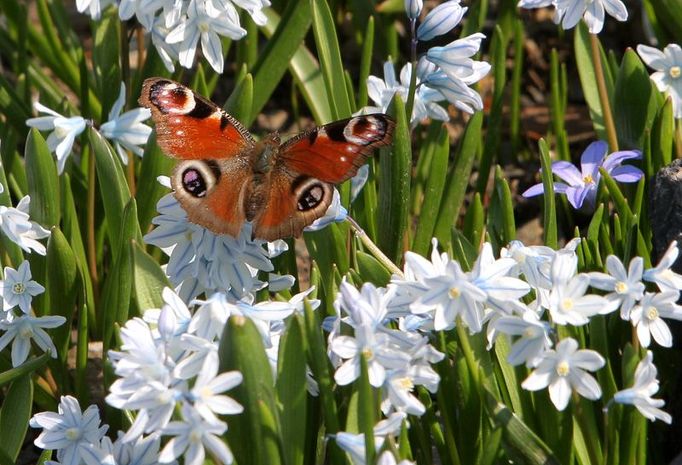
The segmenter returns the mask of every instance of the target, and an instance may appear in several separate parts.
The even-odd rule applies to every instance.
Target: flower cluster
[[[551,172],[567,183],[556,182],[553,184],[555,193],[565,194],[570,204],[576,209],[581,209],[586,202],[586,209],[593,210],[595,206],[599,183],[602,177],[599,169],[603,168],[614,180],[626,183],[638,182],[643,177],[643,172],[637,167],[621,164],[627,159],[641,159],[642,155],[641,151],[633,150],[615,152],[607,156],[609,146],[603,141],[595,141],[588,146],[581,156],[581,171],[572,164],[565,161],[556,161],[552,163]],[[530,187],[522,195],[527,198],[543,194],[544,190],[543,184],[539,183]]]
[[[598,34],[603,28],[606,13],[622,22],[628,20],[628,12],[624,4],[621,0],[519,0],[518,6],[524,8],[538,8],[551,6],[555,6],[555,21],[557,24],[561,23],[564,29],[570,29],[576,26],[581,19],[584,19],[588,26],[589,32],[593,34]]]
[[[447,101],[468,114],[483,109],[483,103],[479,94],[469,87],[484,77],[490,70],[490,63],[471,59],[478,53],[485,34],[476,33],[469,36],[455,40],[444,46],[431,47],[416,63],[416,70],[413,63],[408,63],[401,69],[399,82],[396,78],[393,64],[389,61],[384,64],[384,80],[372,75],[368,79],[368,94],[375,104],[362,109],[364,113],[385,112],[394,96],[399,95],[405,102],[408,98],[411,81],[415,72],[416,84],[413,109],[410,120],[413,127],[426,117],[445,121],[449,120],[448,111],[437,102]],[[449,0],[435,7],[420,24],[413,39],[415,54],[417,41],[427,41],[449,32],[459,24],[468,8],[460,6],[460,0]],[[406,10],[413,26],[421,10],[422,2],[406,1]]]
[[[126,150],[129,150],[141,157],[143,153],[141,146],[145,145],[152,131],[151,127],[142,123],[151,117],[151,111],[146,108],[136,108],[120,114],[125,104],[126,94],[125,85],[122,81],[119,95],[108,116],[108,121],[101,125],[100,130],[102,135],[113,143],[123,163],[127,164],[128,160]],[[62,174],[76,138],[84,131],[88,123],[82,116],[66,117],[35,101],[34,105],[35,111],[49,115],[27,119],[26,124],[41,131],[51,131],[46,141],[50,151],[56,153],[58,173]]]
[[[669,347],[673,340],[663,318],[682,319],[682,308],[676,304],[682,285],[682,277],[670,269],[678,254],[677,244],[673,243],[656,267],[644,271],[642,257],[633,258],[628,271],[616,256],[609,256],[606,262],[606,272],[578,273],[576,250],[580,241],[576,239],[557,252],[546,247],[530,246],[514,241],[495,258],[490,244],[485,243],[470,272],[464,271],[458,262],[438,250],[434,239],[431,261],[411,252],[406,252],[404,275],[394,277],[387,288],[378,288],[366,283],[359,292],[346,282],[342,283],[336,306],[339,316],[331,325],[329,348],[330,357],[337,367],[335,378],[339,386],[353,382],[360,375],[360,356],[366,359],[370,385],[382,389],[382,410],[387,414],[394,411],[421,416],[425,407],[409,392],[418,384],[433,392],[438,389],[439,378],[429,365],[441,360],[444,355],[431,347],[426,336],[430,330],[447,330],[462,324],[473,334],[485,330],[491,347],[502,336],[512,341],[507,361],[514,366],[524,364],[533,371],[521,386],[529,390],[549,389],[551,401],[562,411],[570,400],[572,390],[593,401],[601,397],[601,388],[591,373],[605,366],[605,359],[595,351],[580,348],[576,339],[568,337],[557,340],[556,326],[583,326],[595,317],[616,312],[635,327],[641,346],[648,347],[652,337],[660,346]],[[354,336],[342,335],[341,323],[351,326]],[[646,292],[645,281],[655,284],[660,292]],[[623,394],[615,400],[631,400],[635,394]],[[606,294],[589,292],[590,287]]]
[[[118,13],[121,20],[126,21],[135,17],[150,35],[153,44],[169,72],[174,72],[174,61],[178,60],[183,67],[192,68],[197,48],[200,42],[203,55],[217,73],[223,73],[224,59],[221,41],[221,36],[237,41],[246,35],[246,31],[240,24],[238,7],[248,12],[255,23],[262,26],[268,20],[262,9],[270,5],[270,0],[121,0],[118,6]],[[110,0],[77,0],[77,10],[82,13],[87,12],[94,19],[98,19],[103,9],[114,2]]]
[[[233,456],[222,437],[228,426],[217,416],[242,413],[243,407],[224,393],[243,382],[240,372],[219,373],[218,346],[225,325],[231,314],[251,318],[261,333],[266,347],[277,347],[284,318],[301,309],[308,292],[297,295],[287,302],[263,302],[255,304],[244,301],[233,301],[227,294],[216,293],[205,301],[195,302],[198,306],[193,314],[184,302],[171,290],[166,288],[162,295],[165,305],[160,309],[147,310],[143,317],[130,320],[121,330],[121,351],[110,351],[109,356],[118,379],[111,386],[106,402],[115,408],[136,411],[135,421],[126,432],[119,432],[118,439],[113,443],[103,436],[105,428],[98,428],[99,418],[94,407],[88,408],[82,417],[77,402],[69,397],[62,398],[59,414],[42,413],[35,416],[31,424],[45,429],[35,442],[40,448],[57,450],[57,457],[62,463],[77,463],[79,458],[88,463],[120,463],[119,456],[134,453],[143,445],[149,446],[145,463],[172,463],[182,455],[187,464],[203,464],[207,449],[220,463],[232,464]],[[275,373],[278,356],[269,352]],[[171,437],[161,449],[162,436]],[[316,301],[310,301],[313,308],[320,304]],[[63,462],[65,456],[76,461]],[[90,462],[89,457],[98,461]]]
[[[0,352],[12,342],[11,357],[13,367],[17,367],[25,362],[30,352],[32,339],[44,352],[50,352],[53,358],[57,358],[57,350],[50,337],[45,330],[61,326],[67,320],[61,316],[48,316],[36,317],[31,308],[32,298],[44,292],[44,287],[32,279],[29,261],[23,261],[17,270],[10,267],[4,267],[4,280],[0,280],[0,295],[3,303],[3,307],[0,313],[0,330],[4,333],[0,337]]]

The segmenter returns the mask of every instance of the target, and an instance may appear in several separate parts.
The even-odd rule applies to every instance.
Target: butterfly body
[[[176,82],[160,78],[152,78],[145,81],[140,99],[141,104],[151,109],[156,126],[158,145],[169,155],[181,160],[172,172],[171,181],[175,196],[188,215],[188,219],[217,233],[238,236],[245,220],[253,223],[253,237],[267,240],[300,235],[304,227],[324,215],[332,200],[334,185],[352,177],[376,148],[390,144],[394,123],[390,117],[380,114],[355,117],[312,129],[282,143],[278,134],[274,132],[257,142],[240,123],[214,104]]]

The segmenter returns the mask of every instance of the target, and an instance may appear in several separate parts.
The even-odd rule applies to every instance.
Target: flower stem
[[[411,37],[411,73],[408,97],[406,104],[406,113],[408,121],[410,123],[414,104],[416,89],[417,71],[416,73],[417,61],[417,45],[418,41],[416,35],[416,18],[410,19]]]
[[[596,34],[590,34],[590,38],[592,57],[602,111],[604,123],[607,135],[608,142],[611,152],[618,152],[618,143],[616,130],[612,114],[601,60],[601,56],[598,39]]]
[[[682,158],[682,119],[677,119],[679,120],[675,120],[675,125],[676,127],[674,139],[676,150],[676,154],[677,158]]]
[[[92,150],[89,152],[88,175],[87,206],[87,249],[88,267],[92,283],[95,305],[98,301],[99,297],[99,282],[97,269],[95,223],[95,199],[96,183],[95,154]]]
[[[397,275],[402,277],[403,275],[402,271],[382,252],[376,244],[375,245],[366,233],[359,225],[356,221],[349,216],[346,217],[346,218],[355,235],[380,263],[384,265],[386,269]]]

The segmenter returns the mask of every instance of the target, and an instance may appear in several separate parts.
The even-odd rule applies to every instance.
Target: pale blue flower
[[[620,308],[620,314],[622,319],[629,320],[631,311],[636,302],[642,298],[644,293],[645,287],[642,282],[643,268],[643,257],[635,257],[631,261],[627,271],[619,258],[613,255],[609,255],[606,260],[606,266],[608,274],[600,272],[591,272],[587,274],[590,276],[590,285],[595,288],[611,292],[604,297],[611,303],[600,313],[604,314],[614,310]]]
[[[644,174],[640,169],[629,165],[622,165],[623,161],[630,159],[639,159],[643,156],[639,150],[632,150],[615,152],[607,156],[608,146],[605,141],[595,141],[588,146],[581,156],[581,168],[580,172],[572,163],[565,161],[556,161],[552,163],[551,171],[567,183],[555,182],[554,187],[555,193],[566,194],[568,200],[574,208],[580,209],[586,201],[588,208],[594,209],[598,187],[601,177],[599,168],[604,168],[609,175],[616,181],[627,183],[638,182]],[[544,194],[543,184],[539,183],[526,190],[522,195],[526,198]]]
[[[619,391],[614,394],[613,401],[623,404],[629,404],[635,406],[643,416],[652,421],[659,419],[668,424],[672,422],[671,415],[661,410],[665,403],[663,399],[654,399],[651,397],[659,391],[659,382],[657,379],[657,369],[653,362],[653,353],[648,350],[646,356],[638,363],[634,377],[634,383],[632,387]]]
[[[26,195],[21,199],[16,208],[12,207],[0,206],[0,230],[13,242],[22,248],[25,252],[30,253],[33,251],[41,255],[46,255],[46,247],[37,240],[50,236],[50,231],[44,228],[37,223],[30,220],[29,214],[30,204],[30,196]]]
[[[44,329],[50,329],[55,328],[64,324],[66,320],[63,316],[50,316],[36,317],[32,315],[25,315],[23,314],[10,320],[0,321],[0,330],[6,331],[0,338],[0,350],[2,350],[12,341],[12,351],[11,355],[13,368],[21,365],[28,357],[31,347],[31,339],[45,352],[50,351],[52,357],[57,359],[57,350],[51,338]]]
[[[174,436],[164,447],[159,456],[159,463],[170,463],[184,455],[184,465],[202,465],[206,457],[206,448],[216,462],[228,465],[234,461],[233,455],[225,442],[221,437],[227,429],[227,425],[221,421],[207,421],[188,405],[184,404],[181,410],[183,421],[173,421],[163,428],[162,434]]]
[[[128,111],[121,115],[121,111],[125,104],[125,98],[126,90],[125,85],[122,81],[119,96],[109,114],[109,120],[100,126],[100,133],[105,137],[113,142],[118,153],[123,163],[127,165],[128,159],[126,150],[130,150],[135,154],[141,157],[143,154],[143,150],[140,146],[146,143],[152,131],[151,127],[141,123],[151,117],[151,111],[147,108],[138,108]]]
[[[334,188],[332,201],[324,215],[322,217],[318,218],[312,223],[304,228],[305,231],[318,231],[333,223],[341,222],[345,221],[348,214],[347,210],[341,205],[340,196],[338,190]]]
[[[672,101],[674,114],[676,119],[682,119],[682,48],[677,44],[671,43],[666,46],[663,51],[641,44],[637,46],[637,52],[648,66],[656,70],[650,77],[657,87],[659,91],[668,93]]]
[[[598,34],[602,30],[605,18],[605,13],[607,13],[615,18],[619,21],[626,21],[628,18],[628,13],[624,3],[620,0],[519,0],[518,6],[524,8],[539,8],[554,5],[556,9],[555,20],[556,24],[561,22],[563,29],[570,29],[576,26],[580,19],[584,19],[589,28],[589,32],[593,34]]]
[[[76,0],[76,7],[79,13],[83,13],[88,12],[86,13],[90,15],[91,19],[96,20],[100,19],[101,13],[107,6],[115,2],[112,0]]]
[[[672,333],[663,318],[668,318],[678,320],[682,320],[682,307],[676,304],[679,294],[677,291],[670,292],[655,293],[646,293],[641,300],[638,305],[633,308],[630,315],[632,324],[636,329],[638,338],[642,346],[646,348],[650,345],[652,336],[657,343],[663,347],[671,347],[673,342]]]
[[[342,431],[335,434],[334,438],[338,446],[349,454],[353,465],[366,465],[366,459],[365,438],[364,434],[355,434]],[[386,419],[380,421],[373,427],[374,441],[374,447],[377,452],[380,450],[388,436],[395,437],[399,435],[403,422],[408,416],[403,412],[394,412]]]
[[[429,12],[424,20],[417,29],[417,36],[420,41],[426,41],[440,35],[446,34],[457,26],[462,19],[468,8],[460,6],[460,0],[450,0],[438,5]]]
[[[571,338],[565,338],[558,343],[555,350],[549,350],[543,355],[536,368],[523,382],[521,386],[525,389],[532,391],[537,391],[549,386],[550,399],[559,411],[563,411],[568,404],[573,390],[587,399],[595,400],[601,397],[602,391],[597,381],[586,371],[597,371],[605,365],[605,360],[598,352],[591,350],[578,350],[578,342]]]
[[[45,288],[41,285],[32,279],[29,261],[23,261],[17,270],[10,267],[4,267],[4,280],[0,281],[0,295],[3,301],[3,311],[9,311],[17,305],[23,313],[28,315],[30,312],[32,298],[44,292]]]
[[[655,267],[645,270],[643,274],[643,280],[650,282],[655,283],[662,292],[678,292],[682,291],[682,276],[671,269],[676,261],[679,254],[679,250],[677,241],[672,241],[666,251],[660,259],[658,263]]]
[[[86,121],[82,116],[65,117],[37,102],[33,105],[37,111],[50,115],[27,119],[26,124],[41,131],[52,131],[48,136],[46,142],[50,151],[55,153],[57,160],[57,166],[59,175],[63,172],[67,158],[71,151],[76,137],[80,135],[86,128]]]
[[[221,9],[216,8],[211,0],[191,0],[186,14],[167,36],[166,40],[169,44],[180,43],[179,56],[180,64],[187,68],[191,68],[195,57],[197,46],[200,40],[203,55],[217,73],[223,73],[224,59],[220,36],[228,37],[234,40],[239,40],[246,34],[246,30],[240,26],[238,13],[235,7],[228,1],[220,2]]]
[[[407,15],[409,19],[414,19],[418,18],[420,14],[423,7],[423,0],[405,0],[404,6]]]
[[[52,412],[44,412],[34,415],[29,422],[31,427],[44,429],[34,441],[34,444],[43,450],[57,450],[57,458],[62,465],[77,465],[84,459],[83,454],[91,455],[93,446],[98,445],[108,429],[106,425],[100,427],[100,419],[97,405],[91,405],[82,413],[78,400],[71,396],[62,396],[58,408],[58,413]]]

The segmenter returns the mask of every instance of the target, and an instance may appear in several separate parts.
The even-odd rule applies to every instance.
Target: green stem
[[[677,119],[679,120],[675,120],[676,131],[675,132],[675,138],[674,136],[675,142],[676,152],[677,158],[682,158],[682,120]]]
[[[96,204],[95,200],[96,188],[96,173],[95,154],[92,150],[89,152],[88,169],[87,211],[87,218],[88,232],[87,236],[88,266],[92,284],[95,304],[99,301],[99,281],[97,269],[97,259],[95,225],[95,212]]]
[[[385,266],[388,270],[397,275],[402,277],[403,273],[379,248],[376,244],[374,244],[364,230],[360,227],[356,221],[349,216],[345,217],[356,236],[377,260]]]
[[[590,39],[592,56],[595,73],[605,128],[606,129],[608,142],[611,152],[618,152],[618,143],[616,130],[612,114],[601,60],[601,56],[598,38],[596,34],[590,34]]]
[[[410,19],[411,35],[411,73],[408,97],[406,104],[406,112],[408,123],[411,123],[411,119],[414,103],[416,90],[417,70],[416,71],[417,63],[417,43],[418,41],[416,35],[416,19]]]

